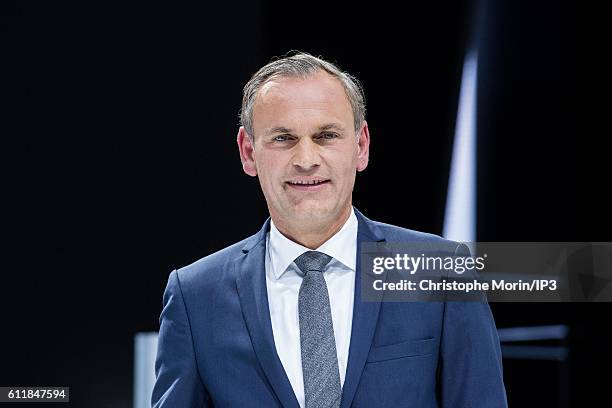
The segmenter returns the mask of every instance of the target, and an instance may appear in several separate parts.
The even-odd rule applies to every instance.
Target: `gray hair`
[[[365,98],[362,86],[356,77],[340,70],[337,66],[318,57],[302,52],[297,52],[292,55],[273,60],[258,70],[251,78],[244,87],[242,105],[240,115],[240,122],[250,137],[253,137],[253,110],[258,91],[266,83],[272,80],[283,77],[307,77],[319,71],[326,72],[340,81],[352,108],[355,130],[358,132],[365,117]]]

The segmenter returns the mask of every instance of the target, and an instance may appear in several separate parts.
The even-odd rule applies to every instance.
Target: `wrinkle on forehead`
[[[254,126],[258,116],[262,115],[264,122],[270,118],[270,113],[274,112],[274,116],[291,116],[297,113],[308,116],[320,114],[327,115],[336,119],[343,119],[352,121],[352,108],[344,89],[339,80],[324,72],[320,72],[306,77],[283,77],[274,79],[264,84],[259,91],[254,108]],[[266,123],[267,125],[276,126],[284,124],[273,123]]]

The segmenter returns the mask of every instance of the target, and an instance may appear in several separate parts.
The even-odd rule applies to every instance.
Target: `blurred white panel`
[[[155,380],[155,361],[157,349],[158,337],[158,332],[147,332],[145,333],[138,333],[135,335],[134,348],[134,354],[135,358],[134,365],[134,408],[151,408],[151,396]]]
[[[477,71],[478,55],[476,51],[472,51],[466,54],[462,76],[455,134],[450,170],[443,233],[444,237],[456,241],[471,242],[476,241],[476,138],[477,80]]]

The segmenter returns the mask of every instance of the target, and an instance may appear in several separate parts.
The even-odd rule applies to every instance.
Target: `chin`
[[[311,223],[321,223],[333,219],[337,214],[338,210],[329,204],[317,202],[310,202],[297,205],[294,209],[294,218]]]

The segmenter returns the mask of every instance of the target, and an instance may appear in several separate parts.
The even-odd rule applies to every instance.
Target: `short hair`
[[[365,98],[362,85],[357,78],[348,73],[343,71],[336,65],[307,53],[294,51],[281,58],[276,58],[258,70],[244,86],[242,104],[240,115],[240,122],[250,137],[253,137],[253,110],[257,95],[262,86],[272,80],[284,77],[300,77],[305,78],[319,71],[324,71],[340,81],[352,108],[355,131],[358,132],[365,117]]]

